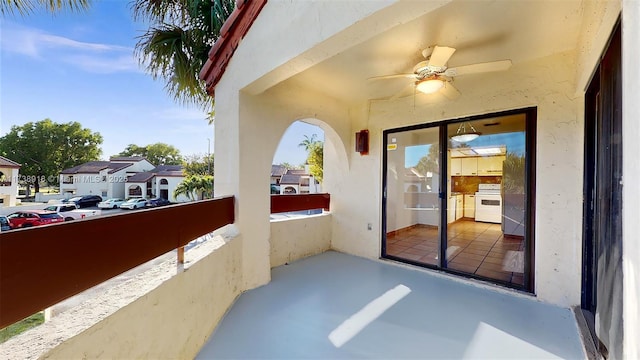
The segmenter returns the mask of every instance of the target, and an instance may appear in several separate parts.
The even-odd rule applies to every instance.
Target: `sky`
[[[102,154],[103,160],[122,151],[128,144],[145,145],[162,142],[178,147],[182,155],[205,154],[214,151],[214,137],[215,125],[208,125],[205,111],[177,103],[165,93],[163,81],[153,79],[141,69],[133,54],[136,38],[146,31],[145,23],[133,21],[128,0],[94,1],[90,10],[83,13],[59,13],[54,15],[41,11],[26,16],[8,15],[0,19],[0,137],[9,132],[11,127],[48,118],[57,123],[80,122],[82,126],[103,135]],[[274,157],[274,164],[286,162],[296,165],[305,163],[306,153],[298,145],[306,135],[317,134],[320,141],[324,138],[321,128],[298,121],[287,130]]]

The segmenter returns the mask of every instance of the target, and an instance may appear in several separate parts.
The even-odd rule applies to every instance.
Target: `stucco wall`
[[[229,307],[240,293],[241,274],[240,241],[233,239],[193,265],[186,271],[174,276],[155,289],[83,332],[60,345],[43,356],[46,359],[75,359],[79,358],[104,359],[190,359],[195,357]]]
[[[528,107],[537,107],[535,251],[535,291],[539,299],[564,306],[580,304],[583,150],[583,89],[586,84],[585,75],[593,71],[594,57],[602,47],[600,36],[585,36],[575,49],[526,62],[518,62],[507,72],[459,77],[455,84],[463,95],[454,101],[441,97],[427,101],[424,95],[412,98],[347,105],[327,94],[316,92],[312,85],[285,79],[322,60],[319,51],[326,57],[366,39],[359,31],[368,27],[372,36],[391,27],[387,22],[375,23],[378,14],[365,17],[380,9],[398,24],[412,17],[398,10],[406,4],[379,3],[371,8],[356,10],[346,5],[336,22],[327,22],[311,33],[272,28],[260,22],[279,18],[275,13],[283,3],[269,2],[253,26],[267,31],[250,31],[241,44],[216,90],[217,107],[216,144],[218,152],[231,155],[216,160],[217,195],[236,194],[241,232],[250,238],[244,245],[253,260],[266,249],[252,250],[253,245],[264,246],[264,219],[268,211],[268,195],[253,183],[264,177],[265,188],[275,147],[284,131],[293,121],[311,118],[319,120],[326,133],[324,189],[332,194],[332,248],[356,255],[374,258],[380,256],[381,226],[382,133],[385,129]],[[595,11],[588,19],[602,19],[595,24],[597,34],[604,33],[616,6],[587,6],[585,11]],[[370,136],[370,152],[365,157],[353,151],[353,133],[368,128]],[[280,33],[287,48],[282,53],[270,48],[263,39]],[[309,13],[320,14],[327,10],[322,3],[296,3],[296,13],[303,13],[313,6],[319,7]],[[251,275],[266,281],[264,266],[245,265],[253,267]],[[339,21],[358,19],[357,25],[347,28]],[[258,65],[249,54],[257,52],[264,55]],[[421,8],[414,11],[413,18],[428,10]]]
[[[70,176],[72,175],[60,175],[60,192],[64,194],[67,191],[73,191],[75,195],[98,195],[104,198],[113,197],[119,197],[124,198],[125,193],[126,169],[111,173],[107,170],[103,170],[98,173],[86,174],[73,174],[73,184],[64,184],[64,177]],[[104,191],[108,192],[106,196],[101,193]],[[106,181],[101,180],[106,177]]]
[[[156,183],[156,197],[160,197],[160,187],[166,186],[168,190],[169,194],[169,200],[172,202],[185,202],[190,200],[189,198],[182,194],[177,197],[177,199],[174,195],[175,188],[185,179],[182,177],[156,177],[155,181]],[[168,185],[160,185],[160,181],[163,179],[167,179]]]
[[[412,106],[413,98],[393,102],[385,101],[373,103],[369,125],[378,134],[385,129],[492,112],[534,106],[538,108],[537,131],[536,248],[535,252],[536,264],[536,294],[543,300],[562,305],[574,305],[580,302],[580,282],[582,205],[582,147],[583,141],[582,98],[574,96],[573,78],[576,54],[569,52],[522,64],[515,64],[509,72],[496,76],[465,78],[456,81],[456,86],[463,91],[463,96],[454,101],[441,100],[436,102],[428,102],[419,95],[416,99],[416,108]],[[381,147],[375,147],[371,155],[381,159]]]
[[[276,267],[306,257],[321,253],[330,249],[331,239],[331,214],[327,213],[326,214],[279,220],[272,220],[271,224],[270,251],[271,267]]]
[[[241,121],[254,122],[251,128],[246,127],[248,134],[260,132],[261,136],[243,136],[240,140],[248,152],[275,148],[277,141],[290,123],[313,112],[316,119],[320,119],[325,127],[337,135],[334,143],[328,135],[330,146],[325,155],[325,189],[332,194],[332,248],[356,255],[375,258],[379,256],[381,219],[382,130],[404,126],[511,109],[536,106],[538,110],[537,134],[536,253],[536,293],[543,300],[562,305],[574,305],[579,303],[580,293],[582,166],[583,123],[582,118],[583,98],[574,96],[575,52],[567,52],[524,64],[516,64],[509,72],[497,77],[490,76],[461,79],[457,82],[459,89],[465,89],[464,95],[455,101],[424,102],[417,97],[415,109],[411,98],[394,101],[373,102],[368,113],[357,107],[346,109],[344,104],[327,96],[285,83],[258,97],[244,96],[248,100],[243,110],[254,106],[257,116],[241,117]],[[362,156],[353,150],[353,133],[362,128],[369,128],[371,140],[369,156]],[[264,157],[264,183],[268,182],[270,157]],[[263,214],[268,213],[266,193],[265,200]],[[265,134],[274,136],[274,141],[266,140]],[[344,153],[348,160],[339,160]],[[404,223],[410,224],[412,219],[405,219]],[[372,230],[368,230],[367,224],[372,224]],[[243,207],[243,197],[238,202]]]
[[[3,200],[2,206],[6,207],[11,206],[16,206],[17,200],[19,180],[20,178],[19,173],[19,169],[15,168],[2,168],[1,171],[5,177],[5,181],[10,181],[12,186],[4,186],[0,187],[0,196]]]

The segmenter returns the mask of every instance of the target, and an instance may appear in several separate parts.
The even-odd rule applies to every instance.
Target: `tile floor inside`
[[[524,241],[519,237],[505,237],[502,232],[500,224],[483,223],[468,219],[462,219],[448,225],[447,234],[447,264],[448,268],[517,285],[524,285]],[[410,228],[388,233],[386,240],[386,254],[399,258],[432,265],[438,265],[439,241],[438,227],[418,224]]]

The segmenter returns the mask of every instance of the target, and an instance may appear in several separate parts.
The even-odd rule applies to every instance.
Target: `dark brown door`
[[[615,358],[622,358],[622,165],[622,84],[621,61],[621,32],[618,24],[586,94],[585,109],[585,166],[583,260],[582,308],[599,320],[591,323],[600,342],[601,351]]]

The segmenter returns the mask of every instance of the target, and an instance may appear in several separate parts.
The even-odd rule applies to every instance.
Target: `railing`
[[[182,247],[191,241],[218,228],[234,222],[234,197],[221,198],[140,211],[134,213],[90,218],[85,220],[4,232],[0,236],[0,329],[87,289],[172,250]]]
[[[330,206],[330,194],[323,193],[321,194],[311,194],[299,195],[295,194],[289,195],[271,195],[271,214],[277,213],[299,211],[317,209],[323,209],[329,212]]]

